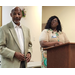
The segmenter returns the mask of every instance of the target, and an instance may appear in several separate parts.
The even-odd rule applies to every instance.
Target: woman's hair
[[[62,31],[62,29],[60,21],[58,17],[56,16],[51,16],[47,22],[46,27],[45,25],[45,29],[51,29],[51,23],[53,19],[57,18],[58,21],[57,32]]]

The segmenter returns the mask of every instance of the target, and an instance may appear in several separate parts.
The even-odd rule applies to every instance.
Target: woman
[[[50,17],[46,25],[44,30],[42,32],[40,36],[40,43],[41,47],[42,55],[42,67],[46,68],[47,66],[47,51],[43,51],[43,49],[42,48],[47,47],[60,45],[66,43],[70,42],[69,41],[66,36],[64,32],[62,32],[62,29],[60,21],[58,17],[57,16],[54,16]]]

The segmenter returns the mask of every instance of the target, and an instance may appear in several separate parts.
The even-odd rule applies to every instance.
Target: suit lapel
[[[9,25],[9,30],[11,33],[13,37],[19,48],[20,48],[19,42],[17,36],[13,25],[11,21]]]
[[[26,29],[22,24],[21,26],[23,31],[24,41],[24,49],[26,49]]]

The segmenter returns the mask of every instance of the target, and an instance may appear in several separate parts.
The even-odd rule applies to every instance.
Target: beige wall
[[[43,6],[42,9],[42,23],[46,23],[49,18],[50,17],[54,15],[58,16],[59,20],[60,19],[62,26],[63,30],[66,34],[68,38],[70,41],[71,42],[75,42],[75,6]]]

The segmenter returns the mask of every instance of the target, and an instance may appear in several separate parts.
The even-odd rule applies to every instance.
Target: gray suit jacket
[[[14,53],[17,52],[21,52],[21,51],[18,39],[13,25],[11,21],[9,24],[8,22],[8,24],[1,27],[0,28],[0,47],[1,61],[1,67],[4,68],[19,68],[20,66],[20,61],[16,58],[14,57]],[[28,28],[22,25],[21,24],[22,28],[24,37],[24,42],[25,56],[27,53],[28,52],[32,53],[32,44],[30,40],[30,32]],[[26,67],[27,65],[27,63],[25,62]]]

